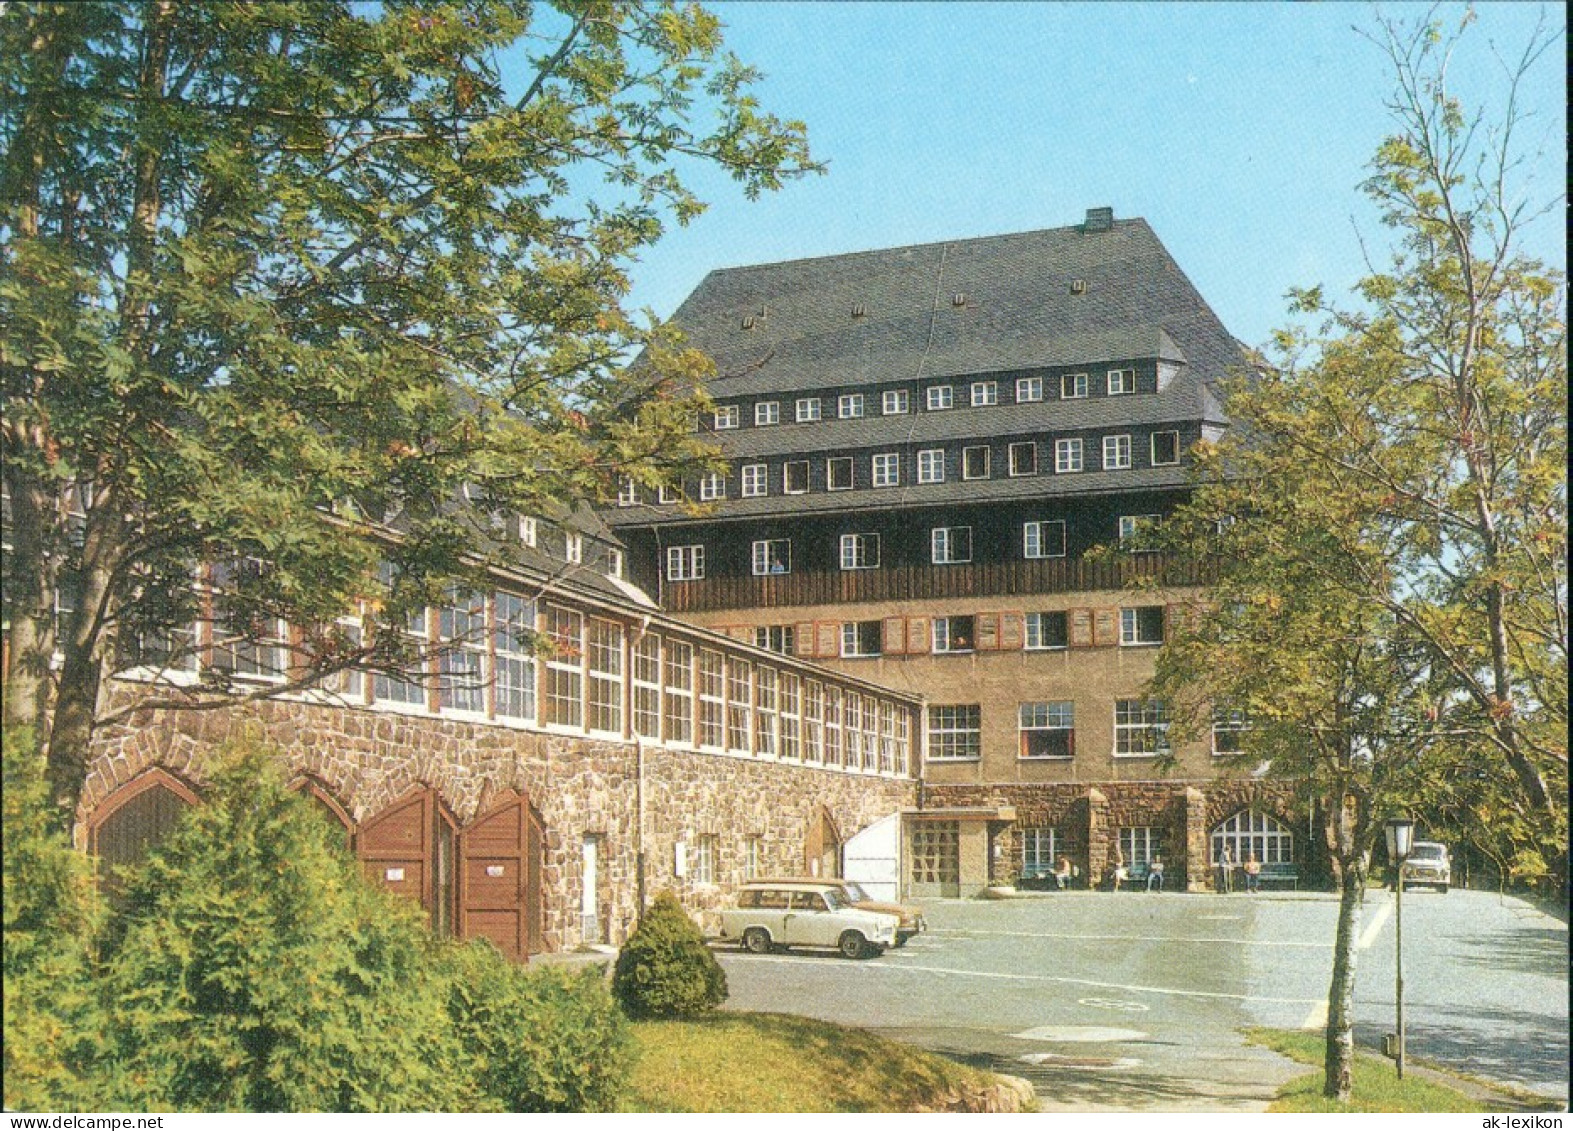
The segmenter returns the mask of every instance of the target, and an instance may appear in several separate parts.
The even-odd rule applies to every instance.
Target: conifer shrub
[[[4,1107],[11,1111],[109,1110],[127,1105],[116,1103],[104,1036],[105,1018],[91,964],[91,948],[101,917],[89,860],[73,849],[51,802],[42,756],[30,731],[13,727],[3,735],[3,881]]]
[[[510,1112],[603,1112],[617,1110],[633,1065],[630,1027],[608,990],[604,965],[573,969],[557,966],[521,967],[508,962],[489,942],[479,940],[454,949],[449,1008],[458,1038],[475,1059],[476,1084],[496,1107]]]
[[[626,1012],[633,1018],[666,1018],[695,1016],[715,1009],[728,995],[726,976],[698,930],[672,892],[663,892],[657,896],[620,952],[613,980],[613,993]]]
[[[287,787],[275,762],[251,750],[217,773],[206,797],[129,877],[104,958],[111,1038],[130,1082],[132,1105],[150,1110],[309,1111],[477,1110],[489,1106],[474,1085],[475,1071],[448,1018],[445,948],[431,937],[420,909],[367,883],[343,847],[341,834]]]

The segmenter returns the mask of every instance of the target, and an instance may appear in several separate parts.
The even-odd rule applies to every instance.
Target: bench
[[[1270,862],[1261,864],[1261,870],[1258,881],[1263,885],[1271,883],[1287,884],[1294,890],[1298,891],[1298,866],[1291,862]]]

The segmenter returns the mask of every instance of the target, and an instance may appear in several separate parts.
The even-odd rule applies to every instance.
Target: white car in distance
[[[804,882],[758,882],[746,884],[739,890],[736,906],[720,911],[720,938],[734,942],[759,955],[790,946],[834,948],[847,958],[873,957],[895,944],[900,923],[898,915],[856,909],[846,897],[838,883]]]

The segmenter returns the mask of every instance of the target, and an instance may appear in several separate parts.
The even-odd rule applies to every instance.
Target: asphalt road
[[[866,1028],[1034,1082],[1043,1110],[1245,1111],[1263,1108],[1281,1082],[1305,1070],[1242,1039],[1249,1027],[1320,1028],[1324,1023],[1337,905],[1333,895],[1277,893],[1249,896],[1058,893],[1001,901],[932,901],[924,904],[931,930],[900,949],[862,963],[810,952],[755,956],[720,947],[731,990],[728,1008],[801,1014]],[[1408,891],[1403,908],[1406,1024],[1409,1054],[1552,1097],[1568,1095],[1568,935],[1566,925],[1520,901],[1458,890],[1446,894]],[[1372,1047],[1394,1026],[1394,920],[1391,894],[1370,892],[1362,921],[1356,984],[1357,1041]]]

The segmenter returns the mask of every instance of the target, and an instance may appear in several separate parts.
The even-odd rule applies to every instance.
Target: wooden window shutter
[[[1071,647],[1089,647],[1093,645],[1093,615],[1090,609],[1071,609],[1068,616],[1069,624],[1069,642]]]
[[[1094,610],[1093,642],[1095,646],[1107,646],[1119,644],[1120,613],[1116,607]]]
[[[1021,650],[1024,646],[1024,614],[1019,612],[1000,613],[1000,631],[999,646],[1001,650]]]
[[[795,654],[800,657],[813,657],[816,653],[815,626],[813,622],[797,622],[794,629],[795,639]]]
[[[929,617],[913,617],[906,620],[907,631],[906,652],[910,654],[927,654],[931,649],[931,630]]]
[[[1000,646],[1000,632],[999,627],[1000,615],[996,613],[981,613],[976,615],[975,622],[977,639],[975,647],[979,650],[998,650]]]
[[[833,658],[840,655],[839,640],[840,626],[838,622],[822,622],[815,622],[814,633],[816,650],[818,658]]]
[[[907,651],[906,626],[905,617],[886,617],[883,623],[882,651],[886,654],[902,654]]]

